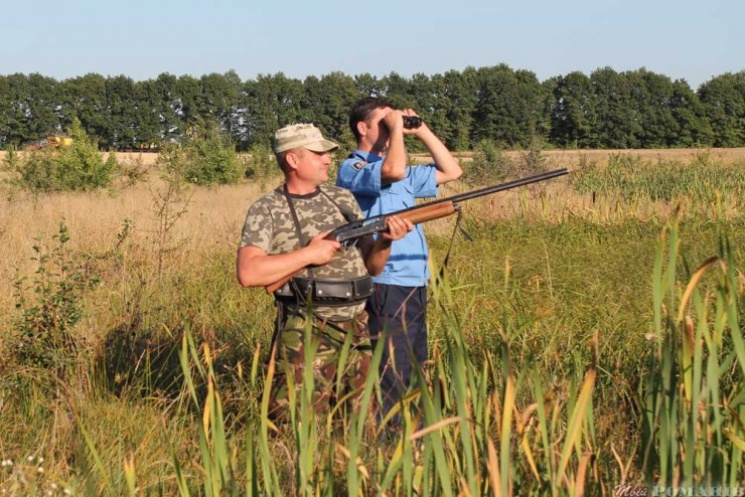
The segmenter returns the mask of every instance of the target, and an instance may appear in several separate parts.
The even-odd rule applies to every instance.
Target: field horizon
[[[730,163],[745,159],[745,148],[683,148],[679,149],[547,149],[542,151],[543,155],[550,164],[554,164],[558,167],[574,168],[580,164],[581,160],[594,161],[600,164],[606,164],[610,156],[633,156],[645,161],[654,160],[682,160],[687,159],[694,155],[705,153],[711,154],[713,160]],[[117,160],[123,162],[138,160],[148,167],[154,165],[159,153],[141,152],[116,152]],[[514,160],[524,154],[526,150],[505,150],[501,153]],[[425,154],[411,153],[412,159],[424,161],[430,158]],[[472,152],[457,152],[455,157],[467,159],[471,157]],[[4,160],[6,152],[0,150],[0,161]]]

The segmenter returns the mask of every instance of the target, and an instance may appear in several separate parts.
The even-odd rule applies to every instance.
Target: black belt
[[[365,299],[373,294],[373,281],[371,277],[366,276],[361,278],[351,280],[329,279],[310,279],[297,277],[293,278],[279,289],[274,292],[275,297],[279,299],[290,298],[312,299],[313,302],[323,305],[348,305]]]

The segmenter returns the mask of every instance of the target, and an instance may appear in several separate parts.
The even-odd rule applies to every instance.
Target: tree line
[[[195,129],[206,124],[219,126],[241,152],[259,144],[268,144],[275,129],[292,122],[314,122],[327,135],[346,144],[353,141],[347,125],[350,106],[360,97],[370,95],[386,97],[399,107],[414,107],[452,150],[470,150],[485,139],[503,148],[528,148],[538,142],[558,148],[613,148],[745,147],[745,71],[715,76],[694,91],[685,80],[677,80],[642,69],[620,73],[609,67],[600,68],[587,75],[579,71],[540,82],[533,72],[502,65],[451,71],[430,76],[418,73],[407,79],[395,73],[380,78],[367,74],[351,76],[338,72],[298,80],[279,73],[244,81],[233,71],[199,77],[160,74],[155,80],[136,81],[126,76],[105,77],[95,73],[60,81],[38,74],[0,75],[0,147],[5,148],[40,139],[48,134],[63,132],[76,117],[86,132],[96,137],[101,150],[140,149],[185,138]]]

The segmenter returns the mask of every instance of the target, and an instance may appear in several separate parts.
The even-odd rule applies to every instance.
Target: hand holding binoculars
[[[403,124],[404,128],[409,129],[415,129],[421,126],[422,122],[422,118],[418,116],[411,116],[403,115]]]

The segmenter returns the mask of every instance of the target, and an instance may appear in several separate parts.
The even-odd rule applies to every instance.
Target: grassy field
[[[296,420],[276,428],[265,417],[267,361],[273,314],[272,300],[260,290],[241,290],[235,281],[234,256],[246,207],[280,180],[211,188],[179,187],[150,172],[140,182],[97,193],[35,195],[6,189],[0,212],[0,488],[8,495],[149,495],[340,495],[612,495],[617,484],[735,486],[745,478],[742,456],[745,445],[745,353],[740,322],[743,288],[745,149],[698,151],[545,151],[546,167],[570,167],[571,176],[464,204],[463,227],[474,239],[456,236],[445,280],[431,286],[429,361],[418,387],[404,406],[405,432],[398,438],[381,440],[365,408],[346,417],[315,418],[299,395]],[[427,224],[434,274],[442,264],[454,227],[452,218]],[[375,377],[369,378],[366,399],[376,396]],[[444,191],[449,194],[471,188],[461,183]],[[134,157],[140,166],[150,167],[151,157]]]

